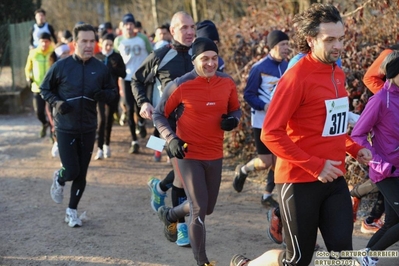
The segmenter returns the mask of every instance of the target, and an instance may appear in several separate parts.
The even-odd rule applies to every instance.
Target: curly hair
[[[310,6],[311,7],[302,13],[296,15],[293,20],[294,25],[295,29],[295,33],[293,38],[296,45],[300,52],[307,53],[311,50],[305,37],[316,37],[319,32],[319,25],[322,23],[328,23],[332,22],[336,23],[340,22],[343,23],[341,16],[339,12],[336,7],[330,4],[323,4],[317,3]]]

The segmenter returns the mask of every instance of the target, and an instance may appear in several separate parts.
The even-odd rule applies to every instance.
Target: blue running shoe
[[[185,247],[190,246],[190,241],[188,235],[188,228],[186,224],[184,223],[178,223],[177,226],[177,237],[176,244],[181,247]]]
[[[149,189],[151,193],[151,206],[154,211],[157,212],[160,207],[165,205],[165,201],[166,193],[159,193],[157,189],[157,185],[160,181],[160,180],[154,177],[151,177],[147,183]]]

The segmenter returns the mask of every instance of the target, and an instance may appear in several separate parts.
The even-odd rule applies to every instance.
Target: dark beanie
[[[399,73],[399,56],[391,61],[386,65],[386,78],[389,79],[395,78]]]
[[[212,21],[208,20],[203,20],[205,21],[198,22],[197,25],[197,31],[196,33],[197,37],[205,37],[210,39],[214,41],[220,41],[219,36],[217,29],[215,25]]]
[[[65,30],[62,32],[62,36],[66,39],[70,41],[71,39],[72,41],[72,35],[70,31],[69,30]]]
[[[51,41],[51,35],[48,33],[46,32],[42,32],[44,33],[40,34],[39,39],[46,39]]]
[[[270,49],[271,49],[280,42],[285,40],[289,40],[289,39],[288,35],[283,32],[279,30],[275,30],[271,32],[270,32],[267,37],[267,44]]]
[[[113,29],[112,23],[110,22],[105,22],[103,25],[104,29]]]
[[[114,34],[110,33],[107,33],[103,35],[102,38],[103,42],[105,40],[109,40],[114,41],[115,38]]]
[[[213,51],[217,53],[218,55],[218,50],[217,46],[214,42],[214,41],[208,38],[204,37],[197,37],[193,43],[192,46],[192,60],[194,60],[197,56],[206,51]]]
[[[122,20],[123,24],[125,24],[129,22],[130,22],[134,24],[135,24],[135,20],[133,14],[129,13],[124,15]]]

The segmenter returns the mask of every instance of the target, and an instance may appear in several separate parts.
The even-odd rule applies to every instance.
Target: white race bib
[[[349,102],[347,97],[343,97],[337,99],[329,100],[325,100],[326,112],[326,118],[323,130],[322,136],[325,137],[335,136],[342,135],[347,133],[348,122],[349,116]]]

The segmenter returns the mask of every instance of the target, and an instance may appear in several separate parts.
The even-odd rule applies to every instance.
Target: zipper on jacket
[[[332,67],[332,73],[331,77],[332,81],[336,94],[336,98],[338,98],[338,91],[337,86],[335,80],[334,71],[335,73],[335,64],[333,64]]]

